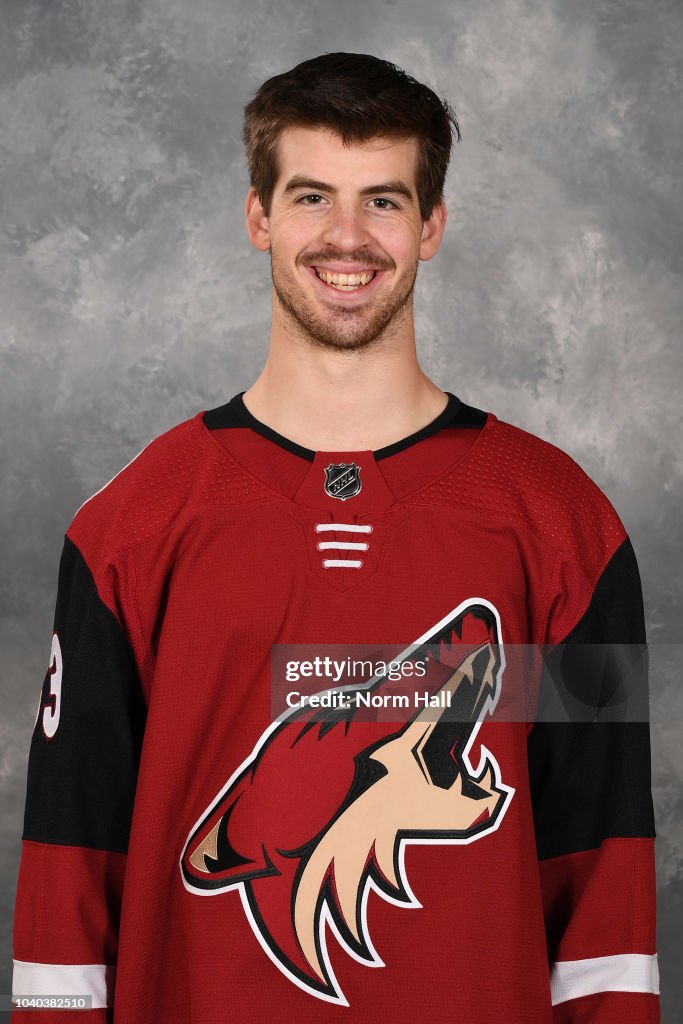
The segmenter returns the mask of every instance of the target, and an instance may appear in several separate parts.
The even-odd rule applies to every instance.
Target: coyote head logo
[[[251,927],[267,955],[289,979],[311,995],[336,1004],[349,1005],[337,983],[325,941],[328,926],[351,957],[369,966],[384,966],[367,931],[366,908],[370,890],[397,907],[419,907],[404,871],[404,844],[469,843],[498,828],[515,789],[502,783],[496,758],[482,745],[476,770],[467,757],[484,715],[491,713],[499,699],[504,658],[497,610],[486,599],[472,599],[459,606],[400,655],[427,659],[440,668],[440,682],[434,693],[450,693],[450,712],[416,711],[407,720],[392,722],[359,721],[357,708],[323,712],[309,706],[281,716],[264,731],[250,756],[235,771],[189,833],[179,861],[185,888],[204,895],[238,889]],[[357,688],[381,693],[388,683],[381,676]]]

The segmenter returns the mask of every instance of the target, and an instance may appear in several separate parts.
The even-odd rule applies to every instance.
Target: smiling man
[[[413,303],[419,265],[436,255],[447,223],[443,188],[457,122],[448,104],[393,64],[366,54],[327,53],[266,81],[245,108],[244,134],[250,178],[245,211],[249,239],[272,260],[272,324],[267,358],[257,381],[216,408],[200,411],[155,439],[77,510],[64,538],[50,654],[33,728],[14,928],[14,997],[33,1009],[16,1011],[16,1022],[81,1020],[105,1024],[243,1024],[459,1020],[468,1024],[656,1024],[659,1014],[649,724],[628,705],[647,706],[647,660],[641,583],[631,539],[606,495],[564,451],[439,387],[424,374],[417,361]],[[519,651],[541,653],[522,674],[523,713],[514,714]],[[328,676],[310,670],[330,662],[349,666],[331,700]],[[295,705],[277,697],[292,688],[281,672],[284,664],[301,666]]]
[[[420,260],[430,259],[438,249],[446,222],[446,205],[441,199],[426,221],[422,221],[414,179],[417,160],[417,140],[392,141],[377,139],[346,147],[334,132],[321,128],[285,128],[278,143],[279,178],[267,218],[255,189],[249,188],[246,211],[250,237],[256,247],[270,251],[274,294],[271,344],[276,351],[295,340],[317,344],[338,367],[358,366],[358,360],[339,361],[339,351],[366,353],[365,368],[371,371],[370,349],[380,365],[387,346],[405,353],[405,368],[416,371],[412,296]],[[321,356],[318,372],[327,364]]]
[[[446,224],[446,205],[442,193],[454,132],[460,133],[454,111],[428,88],[394,72],[394,84],[402,87],[392,97],[385,63],[362,55],[326,54],[264,84],[246,109],[244,136],[252,181],[246,200],[247,229],[254,247],[270,253],[273,288],[270,350],[261,374],[241,398],[246,409],[281,433],[311,448],[377,449],[427,425],[446,408],[448,396],[425,375],[417,361],[413,314],[413,295],[420,261],[430,260],[438,250]],[[329,76],[330,86],[318,83],[318,95],[305,84],[323,73]],[[363,118],[350,113],[361,101],[367,109]],[[381,94],[373,98],[373,76]],[[334,99],[330,85],[337,76]]]

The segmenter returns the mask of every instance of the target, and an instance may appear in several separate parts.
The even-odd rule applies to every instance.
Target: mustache
[[[390,269],[390,266],[381,260],[367,256],[360,259],[344,254],[321,253],[306,258],[304,265],[311,267],[330,262],[338,262],[346,264],[357,264],[360,268],[365,267],[379,268],[383,270]]]

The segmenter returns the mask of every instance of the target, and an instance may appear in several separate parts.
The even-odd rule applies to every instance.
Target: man
[[[446,223],[443,187],[456,120],[448,105],[392,64],[364,54],[327,53],[265,82],[246,108],[244,133],[251,181],[245,211],[250,241],[272,259],[273,315],[268,360],[254,385],[217,408],[200,412],[158,437],[77,511],[64,540],[50,659],[31,745],[22,854],[15,915],[14,997],[80,996],[92,1001],[78,1018],[120,1024],[297,1021],[449,1020],[530,1024],[659,1020],[653,828],[648,721],[592,721],[635,671],[645,644],[641,583],[631,541],[607,497],[562,450],[436,387],[420,369],[415,352],[413,297],[418,265],[437,254]],[[543,648],[543,683],[524,697],[546,716],[494,718],[512,704],[516,645]],[[551,721],[557,695],[547,680],[557,682],[563,708],[583,708],[568,721]],[[20,1019],[68,1021],[74,1013],[44,1009]],[[361,679],[351,675],[352,659],[381,655]],[[407,698],[400,712],[384,710],[396,696]]]

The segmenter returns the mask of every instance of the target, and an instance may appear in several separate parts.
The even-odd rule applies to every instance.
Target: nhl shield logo
[[[331,497],[345,500],[358,494],[361,490],[360,467],[354,463],[329,464],[325,469],[326,478],[324,488],[326,493]]]

